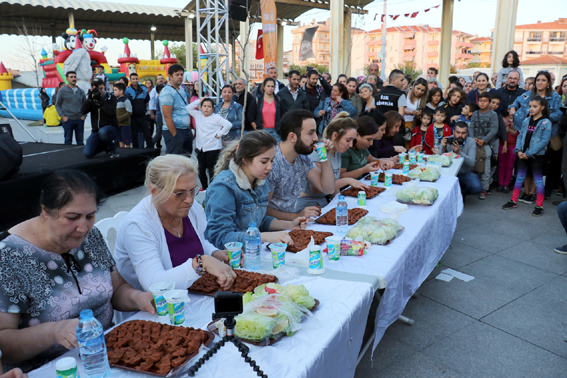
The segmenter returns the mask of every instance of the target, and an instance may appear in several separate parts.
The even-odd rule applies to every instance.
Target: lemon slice
[[[281,332],[286,328],[289,323],[288,319],[284,317],[275,325],[272,331],[272,334],[275,335]]]
[[[278,311],[276,308],[272,307],[261,307],[257,309],[256,312],[262,315],[273,317],[277,316],[278,312]]]

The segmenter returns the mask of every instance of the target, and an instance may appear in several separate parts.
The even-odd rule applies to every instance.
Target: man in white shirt
[[[156,79],[156,83],[154,87],[150,92],[150,98],[148,108],[149,106],[151,120],[154,120],[157,126],[155,136],[153,137],[153,141],[157,148],[161,149],[162,130],[163,124],[163,117],[156,117],[157,105],[156,98],[157,100],[158,94],[156,88],[159,84],[165,85],[165,79],[163,75],[159,74]]]

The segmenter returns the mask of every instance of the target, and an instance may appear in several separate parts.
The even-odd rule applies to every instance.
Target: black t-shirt
[[[397,88],[393,85],[386,85],[381,91],[376,94],[375,99],[376,107],[380,112],[384,114],[388,111],[393,110],[397,112],[399,107],[398,102],[400,97],[405,94],[405,93]]]
[[[532,115],[529,119],[529,123],[522,152],[524,152],[524,153],[528,150],[530,145],[531,139],[535,130],[537,123],[540,120],[534,120]]]

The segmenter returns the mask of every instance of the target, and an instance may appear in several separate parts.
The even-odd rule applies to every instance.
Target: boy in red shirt
[[[426,154],[438,154],[441,150],[442,140],[453,135],[450,126],[444,123],[447,114],[445,108],[440,108],[436,109],[433,115],[434,123],[429,126],[426,133],[425,138],[425,142],[424,149]]]
[[[425,108],[422,112],[421,121],[421,125],[416,127],[412,131],[412,138],[410,144],[411,149],[416,146],[425,146],[424,140],[425,138],[426,132],[433,119],[433,110],[429,109],[430,108]]]

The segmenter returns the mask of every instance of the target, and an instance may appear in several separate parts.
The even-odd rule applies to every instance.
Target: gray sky
[[[494,26],[497,0],[464,0],[455,2],[454,9],[453,29],[481,36],[490,36],[490,31]],[[441,26],[441,7],[434,9],[425,14],[422,10],[441,4],[443,0],[388,0],[388,14],[395,15],[420,11],[416,18],[405,18],[403,15],[393,22],[389,17],[387,26],[394,26],[424,24],[437,27]],[[567,17],[567,0],[541,0],[537,2],[538,6],[534,6],[533,0],[519,0],[517,19],[517,24],[527,24],[539,21],[548,22],[556,20],[560,17]],[[29,69],[14,55],[14,50],[18,50],[21,42],[20,37],[1,35],[0,40],[0,46],[6,47],[0,50],[0,59],[8,68]],[[383,0],[378,0],[365,7],[370,14],[366,16],[354,16],[352,26],[367,30],[380,28],[380,15],[374,20],[375,13],[382,14],[383,6]],[[103,45],[108,47],[107,55],[110,65],[117,65],[116,60],[119,54],[123,53],[123,44],[121,40],[113,40],[101,38],[96,46],[98,51]],[[130,49],[141,59],[150,59],[150,41],[130,41]],[[313,19],[320,21],[326,20],[329,16],[329,11],[314,9],[297,18],[297,21],[307,22]],[[51,44],[50,37],[38,37],[33,40],[40,50],[44,45],[49,52]],[[155,0],[116,0],[115,3],[155,5]],[[291,50],[291,27],[285,27],[284,44],[284,50]],[[187,4],[188,0],[170,0],[167,6],[182,8]],[[254,39],[260,24],[256,24],[253,34]],[[104,30],[97,30],[100,36],[104,38]],[[90,25],[78,25],[78,27],[88,29]],[[156,49],[162,45],[160,40],[156,44]],[[155,35],[159,39],[159,29]]]

